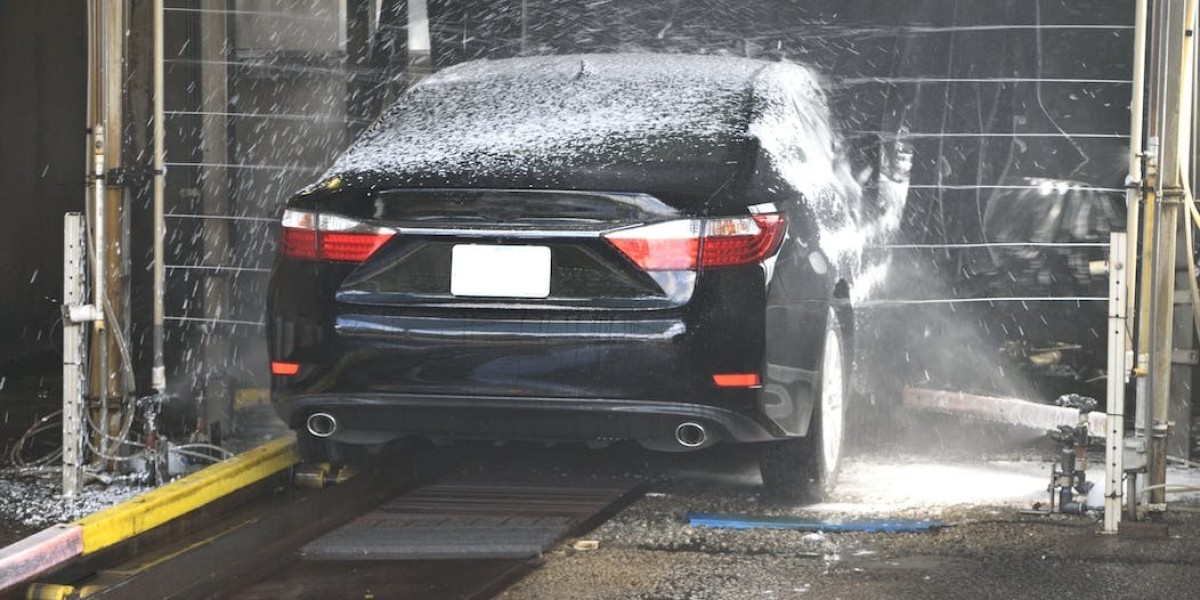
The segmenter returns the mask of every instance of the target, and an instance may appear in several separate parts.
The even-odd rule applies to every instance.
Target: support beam
[[[223,166],[230,163],[229,111],[229,76],[227,63],[233,59],[226,0],[201,0],[200,7],[204,12],[199,15],[200,33],[200,69],[201,111],[200,150],[203,164],[199,177],[203,214],[219,216],[228,215],[232,190],[229,170]],[[204,317],[207,321],[197,342],[202,347],[202,371],[207,377],[203,394],[202,417],[208,427],[221,423],[227,418],[228,391],[216,376],[227,369],[230,353],[227,336],[221,334],[215,319],[230,319],[230,282],[226,273],[213,268],[208,275],[202,292]],[[202,237],[204,265],[214,267],[232,264],[231,252],[232,242],[228,219],[215,218],[204,220]]]
[[[1128,371],[1125,361],[1128,277],[1128,247],[1125,233],[1113,232],[1110,237],[1109,278],[1107,387],[1105,476],[1105,507],[1103,533],[1116,534],[1121,520],[1123,495],[1126,375]]]
[[[64,219],[63,360],[62,436],[63,440],[62,490],[65,497],[79,497],[83,489],[84,439],[86,432],[84,417],[86,381],[84,324],[76,321],[69,316],[71,307],[86,305],[85,285],[87,266],[84,236],[84,219],[81,213],[67,213]]]
[[[1191,55],[1195,0],[1168,0],[1155,5],[1156,42],[1154,112],[1150,120],[1151,136],[1159,139],[1154,194],[1157,199],[1152,243],[1153,270],[1147,274],[1151,279],[1152,291],[1149,298],[1149,376],[1144,421],[1147,425],[1147,485],[1154,488],[1150,493],[1150,504],[1165,503],[1166,461],[1173,386],[1172,367],[1175,339],[1175,297],[1179,217],[1184,198],[1183,163],[1191,159],[1187,151],[1191,141],[1190,122]]]
[[[95,445],[102,457],[112,455],[114,441],[132,414],[126,413],[124,400],[132,393],[133,383],[123,376],[123,366],[128,366],[128,298],[129,255],[127,207],[124,189],[118,181],[122,166],[126,40],[126,21],[125,2],[95,0],[90,6],[89,99],[91,165],[90,230],[92,241],[92,286],[95,311],[90,356],[89,393],[94,400]]]
[[[152,326],[153,356],[151,384],[156,394],[161,398],[166,392],[166,378],[164,362],[165,276],[165,210],[164,205],[165,183],[165,124],[164,97],[165,93],[164,78],[165,65],[164,54],[164,11],[163,0],[153,0],[152,11],[153,42],[152,59],[153,129],[152,134],[153,170],[152,197],[153,223],[152,227],[153,271],[153,319]]]

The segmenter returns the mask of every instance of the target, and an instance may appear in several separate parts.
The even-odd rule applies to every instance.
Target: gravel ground
[[[95,481],[87,486],[82,497],[78,499],[61,498],[61,476],[57,470],[18,469],[10,466],[0,470],[0,548],[53,524],[70,522],[150,490],[150,486],[139,483],[143,475],[135,474],[116,477],[108,486]],[[29,400],[28,387],[0,389],[0,447],[5,451],[0,457],[0,466],[7,462],[9,445],[35,420],[34,416],[46,414],[45,402]],[[225,440],[226,449],[240,453],[287,432],[268,405],[257,405],[236,414],[236,436]],[[39,446],[31,456],[47,451]],[[198,468],[199,464],[189,464],[188,469]],[[4,429],[5,422],[15,426]]]
[[[1197,598],[1194,580],[1200,569],[1200,514],[1175,510],[1166,517],[1172,532],[1167,540],[1142,540],[1098,535],[1097,516],[1034,516],[1020,512],[1045,499],[1050,467],[1043,449],[1005,450],[980,459],[978,448],[958,449],[939,440],[939,447],[921,452],[884,451],[852,457],[842,472],[837,492],[829,503],[807,506],[782,503],[763,496],[752,456],[733,448],[688,455],[658,455],[621,447],[594,453],[580,448],[488,450],[467,469],[474,478],[482,473],[505,479],[524,473],[593,481],[654,479],[645,495],[583,538],[599,542],[596,550],[575,550],[569,541],[544,555],[544,566],[503,593],[502,600],[731,600],[750,598],[922,599],[927,598]],[[11,471],[0,473],[0,546],[56,522],[68,522],[146,490],[132,481],[118,480],[108,487],[92,486],[83,499],[69,500],[57,496],[57,475],[23,475]],[[882,534],[709,529],[686,526],[682,517],[689,512],[724,512],[790,516],[829,520],[872,516],[938,519],[951,526],[934,533]],[[1168,481],[1200,486],[1200,471],[1172,469]],[[1197,496],[1172,496],[1195,508]],[[1089,476],[1098,481],[1101,473],[1094,469]]]
[[[753,469],[746,465],[720,465],[709,471],[680,470],[653,486],[648,494],[584,537],[600,542],[597,550],[577,551],[568,543],[548,554],[543,567],[503,593],[502,600],[578,599],[705,600],[768,598],[918,599],[923,598],[1034,598],[1197,597],[1193,580],[1200,567],[1200,514],[1177,512],[1169,514],[1171,538],[1151,541],[1098,535],[1097,516],[1034,516],[1019,512],[1044,497],[1049,467],[1037,461],[1011,460],[950,464],[925,457],[860,457],[849,465],[833,503],[805,507],[774,502],[761,496]],[[939,519],[953,526],[934,533],[846,534],[693,528],[685,525],[681,516],[690,511],[791,515],[818,519],[881,516]],[[1189,481],[1199,476],[1194,472],[1174,471],[1168,480]]]
[[[118,503],[150,489],[136,480],[118,478],[108,485],[94,483],[87,486],[80,498],[72,499],[61,497],[61,482],[59,473],[23,473],[12,470],[0,471],[0,547],[51,525],[69,522]]]

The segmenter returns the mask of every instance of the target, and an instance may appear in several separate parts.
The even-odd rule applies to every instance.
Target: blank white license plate
[[[550,294],[551,248],[544,246],[525,246],[461,244],[453,246],[451,270],[451,293],[456,296],[533,298],[545,298]]]

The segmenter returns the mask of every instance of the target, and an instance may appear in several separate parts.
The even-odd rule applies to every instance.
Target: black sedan
[[[446,69],[415,86],[338,159],[325,178],[288,201],[268,299],[273,402],[286,422],[298,431],[306,460],[352,461],[403,437],[600,442],[632,440],[659,451],[688,451],[725,443],[757,443],[764,483],[785,496],[820,499],[834,479],[842,450],[844,410],[853,329],[850,296],[863,245],[898,219],[898,210],[847,160],[816,76],[804,66],[730,58],[671,55],[586,55],[478,61]]]

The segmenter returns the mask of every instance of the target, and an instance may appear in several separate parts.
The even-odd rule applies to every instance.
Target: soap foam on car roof
[[[337,160],[327,175],[373,171],[401,175],[407,172],[468,167],[479,170],[525,170],[533,158],[551,162],[601,154],[626,160],[663,161],[667,156],[654,150],[670,140],[740,140],[746,137],[747,123],[731,121],[730,115],[746,116],[747,86],[756,73],[772,63],[737,58],[646,54],[642,55],[575,55],[470,62],[441,71],[413,88]]]

